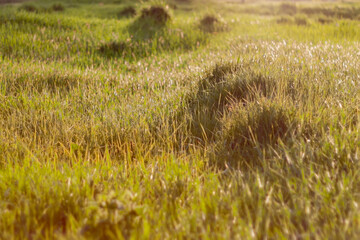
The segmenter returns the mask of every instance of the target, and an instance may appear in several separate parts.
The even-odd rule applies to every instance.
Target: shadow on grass
[[[100,54],[107,58],[121,57],[125,58],[129,60],[134,60],[148,56],[154,53],[157,49],[158,43],[158,39],[166,37],[167,31],[167,25],[170,20],[170,16],[164,8],[160,7],[156,7],[152,7],[143,9],[140,16],[136,19],[127,27],[127,31],[131,37],[130,40],[124,41],[113,41],[101,44],[98,49]],[[131,11],[132,13],[132,9],[125,9],[127,13]]]
[[[117,17],[120,18],[128,18],[136,16],[136,10],[133,6],[129,6],[124,8],[119,12],[118,11]]]
[[[126,29],[131,37],[124,41],[112,41],[101,44],[98,48],[98,53],[105,58],[123,58],[127,60],[132,61],[159,53],[180,50],[192,50],[207,42],[207,35],[199,30],[188,27],[184,29],[174,28],[170,22],[171,18],[169,14],[162,7],[152,7],[143,10],[141,15],[130,24]]]

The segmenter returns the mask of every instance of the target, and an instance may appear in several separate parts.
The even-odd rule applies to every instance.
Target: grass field
[[[0,239],[357,239],[360,231],[360,3],[344,2],[273,2],[182,0],[167,1],[91,0],[64,1],[38,0],[0,5]]]

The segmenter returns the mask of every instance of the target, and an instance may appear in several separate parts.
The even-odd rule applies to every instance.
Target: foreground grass
[[[25,159],[23,164],[1,169],[2,210],[1,219],[2,239],[13,238],[15,231],[18,238],[60,237],[127,238],[131,236],[137,238],[262,238],[266,236],[272,238],[313,238],[356,238],[359,231],[358,190],[359,182],[358,172],[349,171],[345,172],[340,169],[325,170],[315,165],[295,163],[288,166],[272,166],[263,171],[258,170],[245,172],[235,171],[221,174],[209,170],[200,157],[193,155],[191,159],[184,157],[175,157],[171,154],[164,154],[156,158],[150,159],[137,158],[135,162],[126,158],[120,165],[100,157],[97,163],[89,164],[82,160],[70,164],[39,163],[30,157]],[[153,162],[145,164],[146,160]]]
[[[273,238],[296,239],[355,239],[360,232],[360,190],[359,186],[360,130],[360,107],[358,22],[354,19],[333,19],[324,25],[314,17],[306,19],[307,24],[298,24],[294,16],[287,16],[284,22],[277,16],[238,15],[244,11],[242,4],[223,13],[223,18],[213,13],[219,20],[219,31],[204,32],[199,25],[201,17],[209,14],[209,10],[189,13],[183,9],[201,9],[201,3],[178,3],[180,7],[172,13],[173,21],[150,29],[138,16],[116,19],[116,12],[129,4],[106,3],[98,9],[81,1],[76,8],[64,1],[64,12],[26,12],[15,7],[4,8],[0,16],[0,191],[0,239],[43,238],[88,238],[101,239],[142,238],[147,239],[172,238],[235,238],[256,239]],[[210,6],[215,11],[220,7],[214,4]],[[138,12],[144,6],[136,5]],[[95,9],[89,16],[89,9]]]

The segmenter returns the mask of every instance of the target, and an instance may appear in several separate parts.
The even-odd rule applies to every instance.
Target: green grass
[[[167,6],[163,2],[91,1],[27,1],[39,10],[28,13],[23,2],[0,7],[0,239],[356,239],[360,232],[360,146],[359,23],[357,15],[358,4],[336,3],[297,3],[293,5],[266,2],[242,3],[205,2],[200,0],[169,2],[170,21],[156,25],[153,18],[141,19],[141,10],[152,5]],[[217,17],[219,26],[207,32],[200,24],[205,15]],[[138,15],[119,18],[119,11],[133,5]]]

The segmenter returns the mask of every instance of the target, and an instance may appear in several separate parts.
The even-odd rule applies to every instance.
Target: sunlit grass
[[[356,239],[360,231],[360,182],[359,174],[360,142],[359,23],[355,18],[331,16],[310,14],[308,9],[335,9],[334,5],[308,4],[285,5],[269,3],[264,11],[263,4],[208,4],[206,9],[201,1],[172,1],[168,9],[164,3],[154,2],[169,12],[169,20],[157,25],[141,16],[141,11],[152,4],[106,1],[89,4],[84,1],[62,1],[63,11],[24,11],[19,4],[1,8],[0,14],[0,239],[86,239],[175,239],[266,239]],[[138,14],[119,18],[119,10],[132,5]],[[213,16],[216,20],[210,30],[202,27],[203,16]],[[38,1],[33,3],[36,8],[50,8],[55,2]],[[339,5],[341,14],[356,13],[356,8],[350,11]]]

